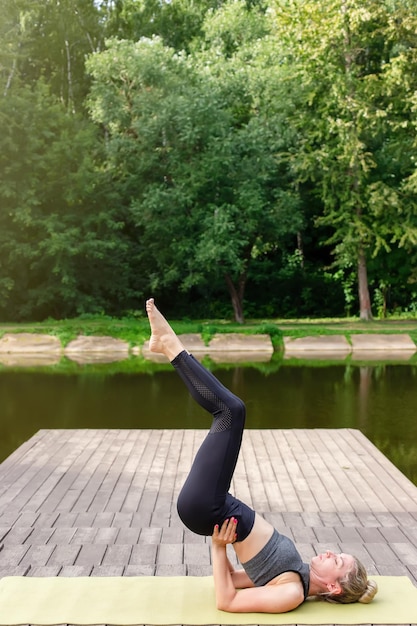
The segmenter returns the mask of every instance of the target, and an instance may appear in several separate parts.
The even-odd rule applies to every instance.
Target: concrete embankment
[[[163,357],[150,352],[148,340],[142,347],[130,347],[128,343],[122,340],[103,336],[79,336],[64,347],[57,337],[50,335],[26,333],[6,333],[0,340],[0,363],[7,365],[45,365],[57,363],[64,356],[77,363],[110,362],[126,359],[131,355],[142,354],[146,359],[162,362],[167,360]],[[352,334],[349,341],[344,335],[326,335],[298,338],[284,337],[284,357],[289,358],[317,358],[344,359],[351,354],[353,358],[368,360],[388,358],[393,359],[408,359],[416,352],[417,347],[408,334],[368,334]],[[265,334],[251,335],[239,333],[215,334],[207,346],[199,334],[185,334],[180,337],[186,348],[198,356],[208,355],[217,362],[240,361],[266,361],[270,359],[274,351],[270,336]]]

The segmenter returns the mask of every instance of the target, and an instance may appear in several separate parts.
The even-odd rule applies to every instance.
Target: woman
[[[293,610],[310,596],[318,596],[330,601],[346,603],[358,601],[367,603],[371,601],[377,590],[376,582],[368,581],[364,566],[350,554],[335,554],[330,551],[312,558],[310,564],[304,563],[291,540],[280,534],[262,517],[228,492],[240,449],[245,419],[245,407],[242,401],[229,391],[207,370],[185,350],[183,345],[151,299],[145,304],[151,327],[150,351],[164,354],[169,359],[188,388],[193,398],[214,417],[212,425],[196,456],[189,474],[178,498],[178,512],[185,525],[194,532],[203,535],[212,535],[212,559],[217,608],[231,612],[256,612],[279,613]],[[244,569],[235,571],[227,559],[226,545],[231,543]]]

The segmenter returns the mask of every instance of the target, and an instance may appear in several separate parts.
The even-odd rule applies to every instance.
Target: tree
[[[275,22],[278,45],[287,52],[287,88],[295,104],[289,113],[289,122],[298,130],[299,140],[291,160],[295,177],[300,182],[313,181],[324,206],[324,213],[317,221],[334,229],[329,242],[333,245],[337,262],[348,266],[353,262],[357,268],[361,319],[371,319],[371,311],[367,271],[367,259],[396,242],[403,245],[416,243],[415,200],[412,193],[405,193],[406,182],[414,169],[411,146],[414,139],[405,136],[412,128],[412,106],[416,83],[416,44],[414,34],[417,22],[417,15],[405,10],[401,3],[367,2],[360,0],[340,0],[312,2],[289,1],[276,2]],[[393,90],[393,83],[400,87],[396,94]]]
[[[243,6],[249,10],[244,18],[250,17],[250,8],[264,9],[264,0],[249,0],[233,3],[222,0],[172,0],[168,1],[152,0],[106,0],[101,3],[102,12],[105,17],[105,26],[107,37],[135,41],[143,37],[148,38],[158,36],[166,46],[171,47],[178,51],[190,52],[199,47],[204,35],[207,19],[220,13],[224,7],[229,7],[236,3],[238,10]]]
[[[187,55],[166,47],[160,39],[154,38],[134,43],[110,40],[106,51],[92,56],[87,65],[94,78],[90,101],[93,119],[105,127],[108,137],[108,167],[119,175],[119,185],[123,185],[137,227],[138,239],[152,265],[151,282],[153,289],[178,283],[183,290],[222,278],[228,288],[236,320],[242,322],[244,318],[243,305],[248,269],[252,259],[278,244],[281,237],[299,229],[301,221],[297,197],[289,184],[286,169],[275,155],[285,148],[288,136],[285,120],[276,115],[272,123],[262,111],[258,93],[260,65],[251,62],[257,49],[253,39],[268,32],[263,14],[250,14],[244,3],[230,3],[215,16],[224,29],[213,29],[208,21],[203,25],[206,40],[201,49]],[[248,19],[234,20],[237,15]],[[210,45],[212,35],[217,41]]]
[[[34,86],[40,78],[48,83],[51,90],[67,108],[69,112],[81,111],[88,88],[84,67],[86,55],[100,48],[103,40],[103,25],[100,20],[100,12],[94,0],[17,0],[13,2],[2,1],[2,20],[0,28],[0,67],[3,80],[2,91],[5,97],[13,82]]]
[[[111,310],[112,304],[126,302],[129,292],[126,269],[128,256],[122,230],[123,224],[118,204],[112,196],[98,168],[100,156],[100,144],[95,126],[76,115],[68,115],[65,108],[49,92],[49,88],[40,81],[34,88],[12,86],[7,96],[0,100],[0,115],[4,126],[0,137],[0,168],[2,175],[0,191],[0,313],[3,319],[42,319],[47,316],[62,317],[88,312]]]

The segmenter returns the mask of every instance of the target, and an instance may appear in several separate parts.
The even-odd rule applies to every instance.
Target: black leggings
[[[253,510],[228,492],[240,449],[245,420],[245,406],[243,402],[220,383],[214,375],[203,367],[193,356],[183,351],[171,362],[185,383],[193,398],[205,409],[212,414],[213,420],[210,430],[197,453],[188,476],[178,498],[177,507],[180,518],[189,529],[200,535],[211,535],[215,524],[221,524],[224,520],[233,516],[238,520],[237,529],[238,541],[245,539],[252,529],[255,515]]]

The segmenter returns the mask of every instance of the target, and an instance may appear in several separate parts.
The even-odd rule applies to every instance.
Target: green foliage
[[[102,28],[100,24],[98,7],[93,0],[19,0],[15,2],[2,1],[2,19],[0,25],[0,65],[1,91],[5,96],[13,85],[22,83],[27,87],[35,87],[37,82],[42,79],[48,83],[52,93],[58,96],[69,112],[81,111],[88,88],[88,82],[85,78],[84,64],[86,55],[99,48],[102,42]]]
[[[268,6],[261,0],[171,0],[122,0],[96,3],[90,0],[20,0],[2,3],[0,43],[0,319],[24,320],[92,315],[122,316],[128,311],[142,310],[145,297],[153,292],[169,314],[205,318],[256,317],[260,318],[349,315],[357,309],[357,257],[363,255],[372,302],[377,315],[414,314],[417,309],[416,269],[417,143],[417,82],[416,9],[413,3],[354,0],[275,0]]]
[[[192,0],[170,0],[170,2],[161,2],[157,0],[118,0],[118,2],[106,2],[106,8],[104,12],[106,16],[106,34],[121,39],[136,41],[143,37],[151,38],[159,35],[164,44],[177,50],[188,50],[192,45],[194,39],[201,37],[202,24],[207,13],[222,5],[222,0],[200,0],[196,2]]]
[[[41,319],[51,314],[58,317],[104,308],[110,294],[117,297],[122,295],[122,290],[128,291],[128,285],[123,281],[124,243],[121,233],[121,224],[109,202],[110,196],[104,199],[103,177],[96,168],[96,161],[99,157],[99,144],[94,126],[75,115],[69,115],[50,93],[47,86],[40,81],[34,89],[23,87],[11,88],[7,96],[0,101],[0,114],[5,123],[0,139],[0,167],[3,174],[0,189],[1,208],[0,217],[0,263],[2,279],[0,283],[0,314],[5,318],[20,320],[29,317]]]
[[[330,227],[332,232],[327,242],[333,245],[336,256],[356,264],[360,252],[374,257],[382,250],[389,252],[395,242],[400,246],[415,245],[417,224],[415,214],[416,200],[409,176],[414,176],[413,147],[415,142],[413,104],[416,86],[417,50],[415,39],[416,13],[411,14],[400,5],[392,6],[379,2],[364,3],[358,0],[348,3],[337,0],[330,2],[275,3],[278,45],[291,51],[287,57],[289,92],[294,95],[297,106],[290,110],[290,122],[299,129],[299,142],[292,156],[293,169],[299,182],[313,181],[323,203],[324,213],[318,216],[317,223]],[[296,93],[294,82],[300,87]]]
[[[253,47],[254,43],[266,36],[271,30],[261,5],[260,10],[256,10],[246,2],[241,0],[234,1],[221,3],[217,11],[208,11],[202,25],[203,37],[203,46],[212,53],[213,49],[219,56],[227,58],[247,53],[246,45]]]
[[[283,338],[284,334],[282,330],[275,324],[265,322],[256,327],[255,334],[266,334],[270,336],[272,344],[275,350],[281,350],[283,347]]]
[[[92,56],[87,64],[94,80],[91,92],[90,107],[93,119],[106,127],[109,137],[107,146],[109,167],[120,173],[120,180],[131,199],[130,209],[151,267],[149,277],[152,290],[178,285],[183,292],[211,281],[226,280],[238,320],[243,319],[242,306],[247,274],[252,258],[277,245],[280,239],[299,228],[302,220],[296,195],[290,187],[287,172],[274,155],[286,145],[287,133],[283,132],[284,120],[276,116],[272,124],[255,107],[255,93],[251,92],[252,69],[248,63],[248,49],[244,60],[238,53],[230,59],[230,49],[225,53],[203,50],[192,57],[177,53],[155,38],[135,42],[108,40],[106,51]],[[242,3],[233,4],[234,14],[240,10],[242,21],[246,10]]]

